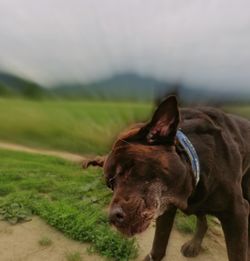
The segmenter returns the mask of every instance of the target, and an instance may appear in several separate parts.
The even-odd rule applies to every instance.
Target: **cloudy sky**
[[[87,82],[108,77],[118,73],[132,72],[167,80],[179,81],[196,86],[207,86],[213,88],[250,90],[250,0],[210,0],[205,1],[195,0],[68,0],[0,0],[0,70],[10,71],[26,76],[39,82],[48,85],[64,81],[78,81]]]

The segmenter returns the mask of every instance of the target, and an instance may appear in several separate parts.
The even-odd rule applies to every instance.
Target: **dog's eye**
[[[114,190],[115,181],[115,177],[113,177],[109,179],[108,178],[107,185],[111,190]]]

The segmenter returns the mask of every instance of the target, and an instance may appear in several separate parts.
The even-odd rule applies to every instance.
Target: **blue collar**
[[[178,131],[177,129],[176,137],[178,141],[182,147],[185,151],[190,161],[195,178],[195,182],[197,186],[198,183],[200,178],[200,165],[198,156],[196,151],[194,147],[191,142],[183,132],[179,129]]]

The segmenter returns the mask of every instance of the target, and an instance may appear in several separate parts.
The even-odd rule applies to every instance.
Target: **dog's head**
[[[131,235],[144,231],[149,225],[151,220],[162,214],[169,208],[173,206],[183,209],[187,207],[187,199],[191,192],[192,188],[192,181],[187,173],[187,169],[177,153],[175,147],[175,137],[179,121],[179,112],[177,102],[175,97],[171,96],[160,104],[149,123],[137,126],[122,134],[120,136],[114,144],[112,150],[104,162],[104,173],[107,184],[114,192],[110,208],[109,218],[111,223],[124,234]]]

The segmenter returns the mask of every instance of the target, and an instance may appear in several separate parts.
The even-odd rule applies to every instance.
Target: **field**
[[[152,105],[143,103],[113,102],[106,102],[66,101],[45,100],[40,102],[20,99],[0,99],[0,140],[41,148],[47,148],[87,154],[101,154],[107,152],[111,144],[117,133],[133,122],[143,121],[147,120],[152,110]],[[250,108],[247,106],[228,107],[227,110],[236,112],[246,117],[250,117]]]
[[[11,223],[16,223],[29,220],[32,215],[38,215],[51,225],[73,239],[91,244],[89,252],[97,252],[103,256],[117,260],[128,260],[134,258],[137,253],[137,244],[135,240],[123,238],[120,234],[110,228],[107,220],[106,209],[111,197],[111,193],[104,184],[101,171],[93,168],[83,171],[77,164],[54,157],[4,150],[0,150],[0,212],[1,218]],[[101,154],[106,152],[117,133],[131,123],[146,120],[152,111],[152,105],[140,103],[139,104],[127,103],[68,101],[33,101],[17,99],[0,99],[0,140],[29,146],[85,154]],[[180,213],[175,226],[180,230],[186,232],[194,231],[195,218],[185,219]],[[242,107],[237,106],[225,108],[250,118],[250,110],[248,106]],[[44,238],[41,244],[47,244],[48,239]]]
[[[15,143],[38,147],[62,150],[80,153],[94,154],[106,152],[116,134],[130,124],[139,120],[146,120],[152,107],[148,104],[119,103],[106,102],[56,101],[41,101],[39,102],[19,99],[0,99],[0,140],[10,141]]]

